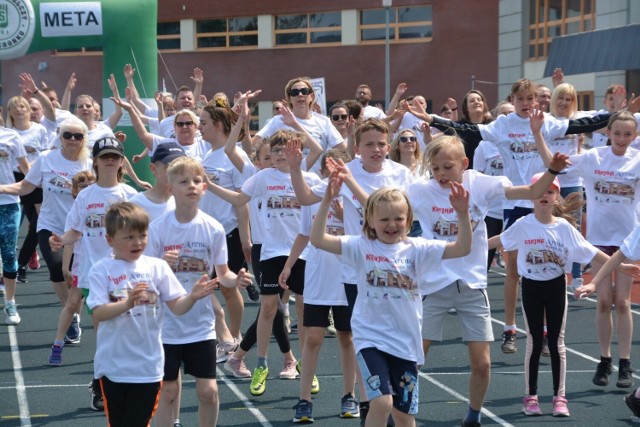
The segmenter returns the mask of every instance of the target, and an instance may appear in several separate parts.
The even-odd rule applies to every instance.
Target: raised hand
[[[564,82],[564,74],[561,68],[555,68],[553,71],[552,78],[552,82],[554,87],[556,87]]]
[[[202,85],[204,80],[203,70],[197,67],[195,68],[194,69],[193,76],[190,77],[193,82],[197,85]]]
[[[551,160],[549,164],[549,169],[556,171],[561,171],[566,168],[572,164],[569,160],[570,156],[557,152],[556,152]]]
[[[132,68],[131,64],[125,64],[123,71],[125,78],[127,81],[132,79],[134,77],[135,73],[135,69],[133,68]]]
[[[207,280],[208,278],[206,274],[203,274],[199,281],[195,284],[191,291],[189,295],[195,300],[199,300],[213,293],[215,289],[219,288],[219,279],[215,278],[211,280]]]
[[[469,193],[462,184],[450,180],[450,185],[451,191],[449,197],[450,202],[455,211],[459,213],[464,212],[468,212],[469,206]]]
[[[404,94],[407,90],[407,84],[403,82],[398,84],[396,90],[396,94],[400,96],[404,95]]]
[[[529,110],[530,127],[533,133],[536,133],[541,131],[544,120],[544,110]]]
[[[299,138],[294,138],[286,142],[286,147],[284,151],[286,158],[290,168],[296,170],[301,168],[303,158],[302,151],[302,146],[301,142]]]
[[[19,76],[21,81],[21,85],[20,85],[23,91],[26,91],[31,94],[35,93],[37,89],[36,85],[32,77],[29,73],[21,73]]]
[[[73,71],[68,81],[66,86],[67,90],[72,91],[74,90],[77,82],[76,73],[74,72]]]

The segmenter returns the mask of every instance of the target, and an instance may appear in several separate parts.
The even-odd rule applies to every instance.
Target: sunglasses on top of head
[[[414,136],[407,137],[405,136],[401,136],[400,139],[401,142],[405,143],[410,141],[412,142],[416,142],[417,140],[418,139]]]
[[[70,139],[78,140],[82,140],[84,139],[84,135],[81,133],[63,132],[62,134],[62,138],[72,140]]]
[[[310,94],[310,90],[306,87],[302,87],[304,88],[296,89],[290,89],[288,93],[290,97],[291,96],[294,97],[299,95],[300,94],[305,95],[305,96]]]

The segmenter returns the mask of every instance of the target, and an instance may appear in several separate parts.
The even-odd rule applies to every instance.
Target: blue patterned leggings
[[[21,211],[19,203],[0,205],[0,254],[2,258],[3,276],[9,279],[16,279],[18,264],[16,254],[16,245],[18,237],[18,233],[20,222]]]

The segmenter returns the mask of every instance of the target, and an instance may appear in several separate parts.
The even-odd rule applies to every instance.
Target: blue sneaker
[[[51,348],[51,352],[49,358],[49,365],[52,366],[61,366],[62,364],[62,356],[61,358],[62,351],[62,347],[57,345],[53,345]]]
[[[301,400],[294,406],[295,412],[293,420],[294,423],[313,423],[314,421],[312,414],[312,407],[313,407],[312,403],[306,400]]]
[[[80,317],[77,313],[73,315],[72,321],[67,331],[66,335],[64,339],[65,344],[79,344],[81,341],[82,330],[80,324]]]

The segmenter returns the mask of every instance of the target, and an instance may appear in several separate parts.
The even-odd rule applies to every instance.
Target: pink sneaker
[[[238,359],[231,355],[226,361],[224,365],[236,378],[247,378],[251,377],[251,373],[246,366],[243,359]]]
[[[279,378],[284,379],[290,379],[292,380],[297,378],[298,374],[296,368],[297,361],[295,359],[293,360],[285,360],[283,370],[279,373]]]
[[[528,395],[523,398],[523,413],[528,416],[538,416],[543,414],[540,408],[538,399],[537,395]]]
[[[553,417],[569,417],[570,413],[567,406],[567,399],[562,396],[557,396],[553,398]]]

